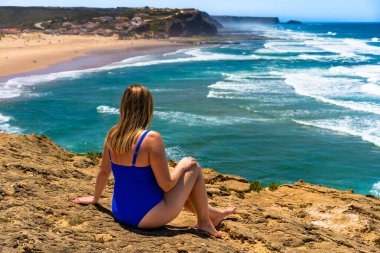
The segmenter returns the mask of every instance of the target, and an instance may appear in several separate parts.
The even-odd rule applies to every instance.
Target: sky
[[[79,0],[67,0],[63,1],[57,0],[0,0],[0,6],[62,6],[69,7],[74,6],[97,7],[142,7],[146,6],[155,7],[186,8],[196,8],[207,12],[212,15],[260,16],[274,16],[279,17],[281,21],[286,21],[292,19],[309,22],[380,22],[380,0]]]

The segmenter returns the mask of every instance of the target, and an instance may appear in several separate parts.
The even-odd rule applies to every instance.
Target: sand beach
[[[48,72],[67,70],[80,69],[101,66],[133,56],[140,54],[148,54],[156,51],[175,50],[180,47],[190,46],[188,43],[178,43],[174,40],[142,39],[120,40],[116,36],[108,37],[93,35],[52,35],[40,33],[24,33],[19,35],[6,35],[0,39],[0,78],[27,72],[45,69],[62,62],[71,62],[68,64],[62,64],[56,69],[52,69]],[[88,57],[92,59],[83,60],[83,57]]]

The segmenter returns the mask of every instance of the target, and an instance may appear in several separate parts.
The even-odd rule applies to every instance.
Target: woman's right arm
[[[170,172],[168,164],[166,157],[164,144],[161,136],[158,132],[152,131],[147,137],[149,141],[149,160],[157,181],[161,189],[166,192],[173,188],[177,183],[179,179],[186,170],[191,167],[197,164],[196,160],[194,158],[188,157],[183,158],[177,165],[174,170]]]

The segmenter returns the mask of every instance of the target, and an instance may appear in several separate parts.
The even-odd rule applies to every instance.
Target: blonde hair
[[[153,116],[154,105],[153,102],[153,98],[149,90],[145,87],[141,85],[130,85],[125,89],[120,105],[120,115],[118,123],[110,129],[107,135],[106,141],[108,148],[115,152],[122,154],[130,150],[134,139],[145,129],[150,127]]]

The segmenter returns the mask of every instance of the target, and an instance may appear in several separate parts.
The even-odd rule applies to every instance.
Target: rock
[[[203,171],[204,179],[206,183],[210,184],[214,184],[214,183],[222,180],[223,176],[223,175],[219,173],[212,169],[208,168],[204,168]]]
[[[223,174],[224,179],[227,180],[240,181],[238,182],[248,183],[248,180],[242,177],[235,175],[227,174]]]
[[[112,235],[108,234],[94,234],[94,240],[97,242],[103,243],[107,242],[112,241],[114,237]]]
[[[73,163],[74,166],[80,168],[86,168],[91,167],[96,165],[97,163],[89,158],[85,157],[78,157]]]
[[[237,204],[238,208],[235,214],[222,221],[218,228],[222,235],[222,239],[208,238],[194,229],[196,218],[192,213],[184,211],[174,220],[165,227],[153,230],[145,230],[137,229],[117,223],[112,216],[111,207],[113,178],[111,178],[99,204],[84,206],[71,204],[67,200],[83,195],[93,194],[95,178],[99,169],[99,161],[76,155],[64,150],[47,138],[34,135],[16,135],[0,133],[0,252],[142,252],[147,251],[170,252],[380,252],[380,200],[374,197],[369,197],[303,182],[283,185],[275,191],[263,190],[258,193],[249,190],[249,183],[242,177],[231,175],[224,175],[210,168],[203,169],[210,205],[219,208],[225,208],[232,204]],[[172,160],[168,165],[175,166],[176,162]]]
[[[304,24],[302,22],[294,20],[290,20],[285,23],[286,24],[299,25]]]
[[[225,181],[216,183],[216,185],[220,185],[223,186],[229,190],[232,190],[238,192],[249,192],[250,190],[250,186],[248,183],[244,183],[239,181],[233,180],[229,180]]]
[[[205,18],[206,14],[199,11],[190,10],[186,11],[182,11],[176,14],[171,21],[172,23],[168,29],[168,35],[176,37],[186,36],[201,35],[215,35],[217,32],[217,28],[215,24],[216,21],[211,21],[210,17]]]

